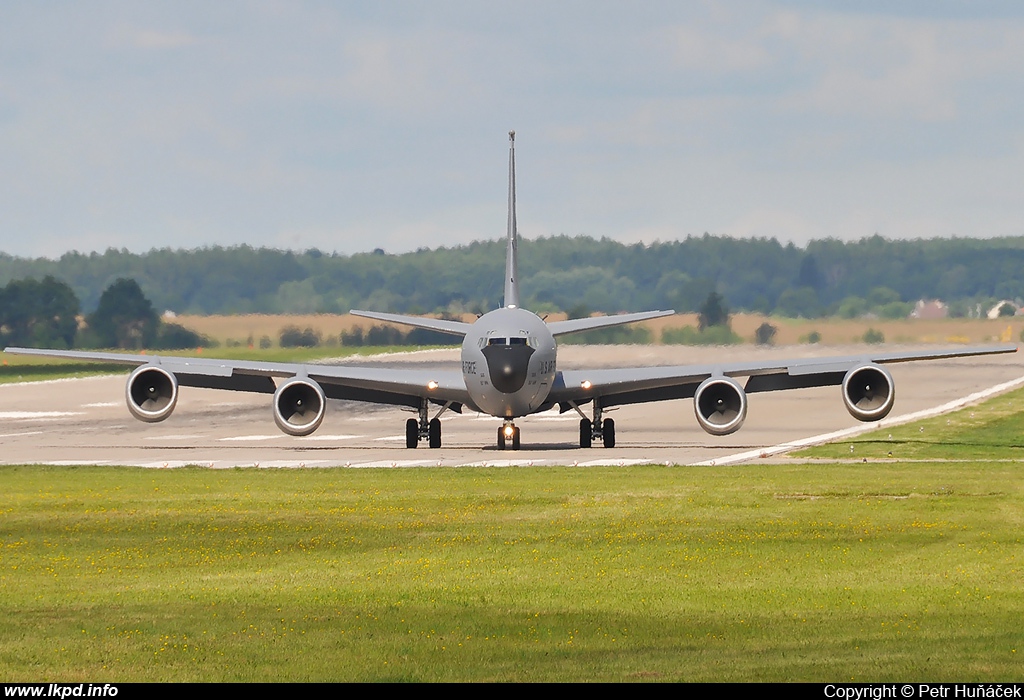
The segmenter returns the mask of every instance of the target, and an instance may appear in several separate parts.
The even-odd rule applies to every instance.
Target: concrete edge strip
[[[693,463],[688,466],[722,466],[731,465],[788,452],[799,448],[817,445],[889,427],[896,426],[950,412],[979,401],[1024,385],[1024,375],[1013,380],[1001,383],[959,399],[954,400],[933,408],[922,410],[873,423],[868,423],[845,429],[744,452],[716,459]]]

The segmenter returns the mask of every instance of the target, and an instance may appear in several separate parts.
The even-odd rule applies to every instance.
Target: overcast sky
[[[0,252],[57,257],[65,251],[245,244],[351,253],[380,247],[393,252],[501,237],[505,225],[507,130],[517,130],[520,232],[527,237],[567,234],[650,242],[701,234],[771,236],[801,244],[812,238],[1024,235],[1024,4],[1013,2],[504,2],[34,2],[13,0],[0,4]]]

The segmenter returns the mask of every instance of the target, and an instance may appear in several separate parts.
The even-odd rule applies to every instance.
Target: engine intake
[[[326,397],[321,387],[314,381],[307,378],[294,377],[280,385],[275,391],[273,403],[274,418],[278,427],[287,434],[294,436],[305,436],[314,432],[321,424],[325,415]]]
[[[178,395],[178,383],[176,377],[170,372],[156,365],[142,365],[131,372],[126,385],[126,400],[129,411],[136,419],[146,422],[159,422],[169,417],[175,407]]]
[[[694,405],[697,422],[707,433],[718,436],[728,435],[739,429],[745,420],[747,409],[747,401],[745,393],[736,381],[728,377],[710,377],[700,384],[694,395]]]
[[[852,416],[861,421],[868,422],[881,420],[890,412],[894,404],[894,384],[891,374],[885,369],[877,365],[867,364],[850,370],[845,376],[842,385],[842,395],[845,406]]]

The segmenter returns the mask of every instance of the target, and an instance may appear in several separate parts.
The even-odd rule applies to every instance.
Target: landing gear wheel
[[[515,426],[512,438],[512,450],[520,450],[520,429]]]
[[[615,427],[614,420],[610,419],[604,419],[602,423],[602,436],[604,447],[609,448],[615,447]]]
[[[504,450],[506,446],[506,441],[503,427],[499,427],[497,434],[497,446],[499,450]]]
[[[592,422],[588,419],[584,418],[580,420],[580,448],[590,448],[592,445]]]
[[[428,443],[430,448],[436,449],[441,447],[441,424],[439,419],[435,418],[428,423]]]
[[[412,449],[417,448],[419,436],[418,427],[418,422],[415,418],[411,418],[406,421],[406,447]]]

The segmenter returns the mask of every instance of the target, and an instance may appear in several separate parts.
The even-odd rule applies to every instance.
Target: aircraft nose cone
[[[529,370],[529,360],[535,350],[527,345],[489,345],[482,350],[486,360],[491,383],[498,391],[507,394],[515,393],[525,385]]]

